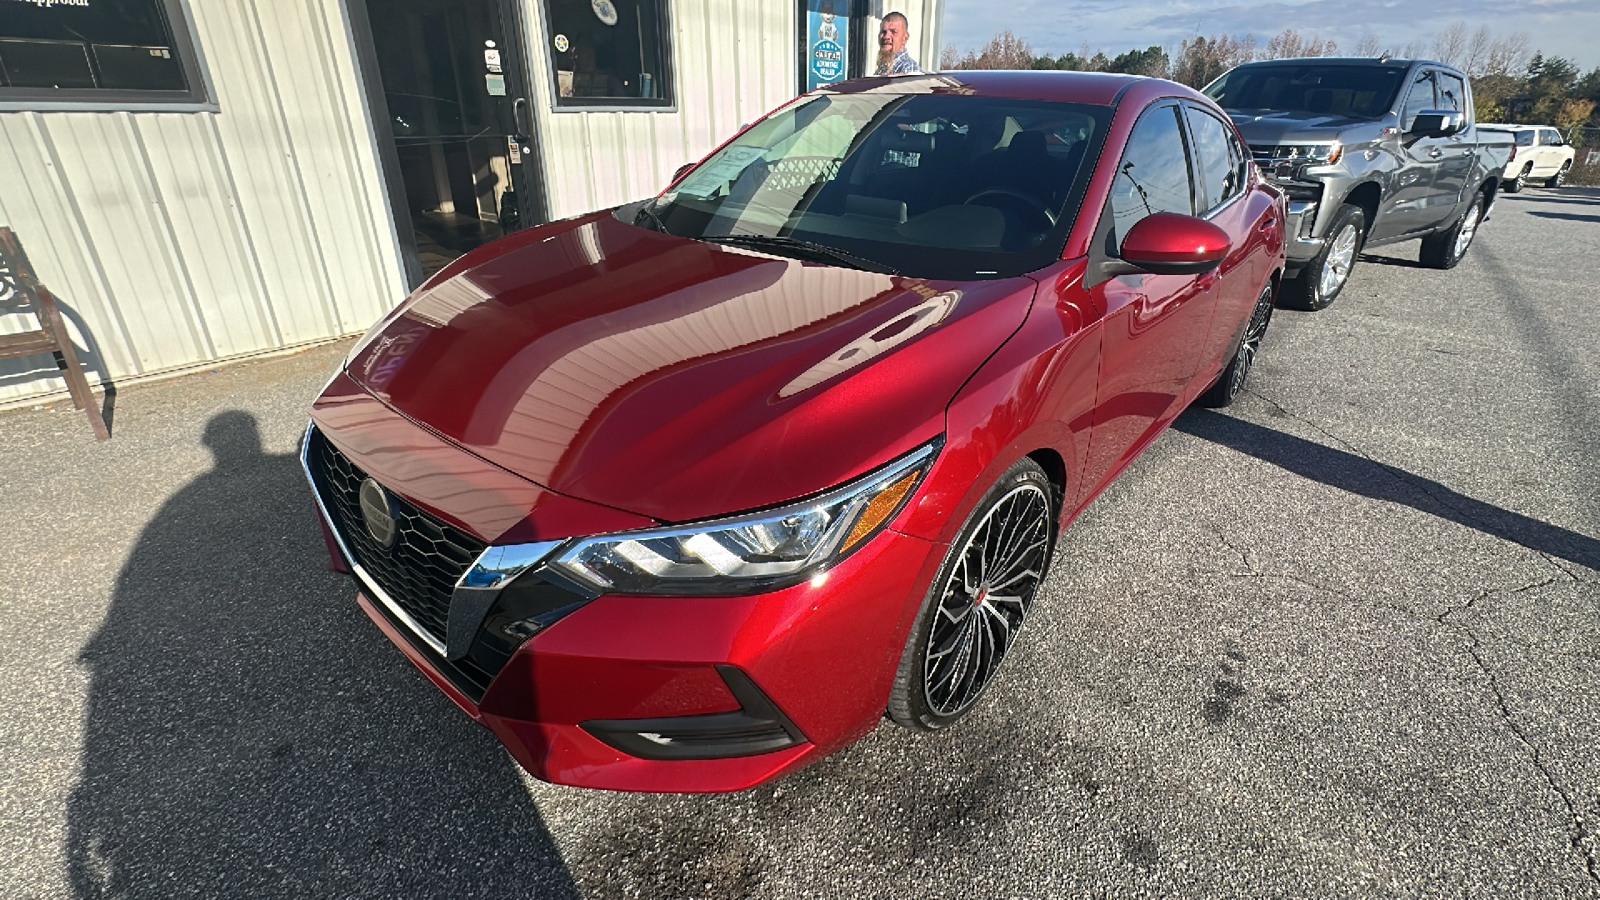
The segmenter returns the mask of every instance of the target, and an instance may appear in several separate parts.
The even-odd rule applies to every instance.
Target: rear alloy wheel
[[[1265,333],[1269,325],[1273,307],[1273,288],[1270,282],[1264,288],[1258,299],[1232,358],[1215,383],[1198,397],[1198,404],[1206,407],[1219,408],[1231,405],[1242,392]]]
[[[1474,200],[1455,225],[1446,231],[1423,238],[1419,260],[1423,266],[1448,270],[1458,264],[1470,246],[1482,217],[1484,206],[1483,194],[1474,195]]]
[[[1526,185],[1527,180],[1533,164],[1530,162],[1522,168],[1514,178],[1509,180],[1503,180],[1503,188],[1506,193],[1519,193]]]
[[[1547,187],[1552,188],[1559,188],[1562,184],[1571,167],[1571,162],[1569,161],[1563,163],[1558,172],[1549,178],[1546,183]]]
[[[910,634],[897,671],[888,706],[889,716],[899,725],[918,730],[935,730],[954,721],[971,708],[996,674],[1019,631],[1046,572],[1053,544],[1054,488],[1041,468],[1029,458],[1015,462],[984,495],[950,546]]]
[[[1364,238],[1365,214],[1361,208],[1350,204],[1341,204],[1328,231],[1329,237],[1320,253],[1313,258],[1283,292],[1284,306],[1309,311],[1321,310],[1332,303],[1346,284]]]

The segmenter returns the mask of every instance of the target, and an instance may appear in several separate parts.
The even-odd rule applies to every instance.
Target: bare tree
[[[1008,28],[1000,32],[990,39],[976,57],[976,65],[970,66],[963,64],[962,68],[993,69],[1030,69],[1036,55],[1030,45],[1023,39],[1017,36]]]
[[[1529,59],[1528,36],[1524,33],[1519,32],[1493,40],[1490,45],[1485,66],[1485,75],[1504,75],[1521,74],[1528,64]]]
[[[1267,43],[1263,58],[1273,59],[1331,56],[1337,54],[1337,43],[1331,39],[1323,40],[1315,36],[1308,40],[1302,38],[1298,32],[1291,28],[1276,35]]]
[[[1460,66],[1465,60],[1468,48],[1467,24],[1461,20],[1451,24],[1435,36],[1432,42],[1432,55],[1435,60],[1450,65]]]
[[[1467,46],[1465,58],[1461,68],[1470,76],[1477,77],[1486,73],[1491,46],[1494,39],[1488,24],[1482,24],[1474,33]]]
[[[1382,48],[1380,39],[1374,31],[1367,30],[1355,47],[1354,55],[1358,57],[1375,57],[1379,56]]]
[[[940,70],[950,70],[958,67],[961,59],[961,55],[956,47],[953,43],[947,43],[941,51],[938,63]]]

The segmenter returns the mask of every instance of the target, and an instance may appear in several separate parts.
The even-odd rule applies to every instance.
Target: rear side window
[[[1164,104],[1143,112],[1130,136],[1114,180],[1111,196],[1115,242],[1120,247],[1123,238],[1134,224],[1151,214],[1162,211],[1193,215],[1195,210],[1185,139],[1177,117],[1178,110],[1175,104]]]
[[[1208,213],[1226,204],[1242,192],[1245,175],[1242,152],[1232,129],[1211,114],[1195,107],[1184,105],[1193,141],[1199,179],[1197,198],[1204,212]]]
[[[1515,133],[1516,142],[1517,146],[1533,146],[1535,143],[1535,131],[1531,130],[1523,130]]]
[[[1462,112],[1466,112],[1466,91],[1463,79],[1449,73],[1439,72],[1436,78],[1436,92],[1440,109]]]

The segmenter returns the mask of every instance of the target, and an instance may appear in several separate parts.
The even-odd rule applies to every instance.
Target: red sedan
[[[314,405],[302,456],[338,562],[357,577],[360,605],[421,670],[542,780],[619,790],[710,791],[745,789],[841,748],[888,718],[912,729],[938,729],[963,715],[995,679],[1044,578],[1059,532],[1193,400],[1224,406],[1239,394],[1267,326],[1284,261],[1282,197],[1260,181],[1228,117],[1200,94],[1167,81],[1101,74],[965,72],[845,83],[803,96],[747,128],[651,200],[533,228],[476,250],[434,276],[363,339]]]

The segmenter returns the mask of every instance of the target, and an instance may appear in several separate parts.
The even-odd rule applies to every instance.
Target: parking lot
[[[1190,410],[1066,533],[1045,591],[997,686],[968,718],[946,732],[920,736],[886,725],[853,747],[795,775],[741,794],[704,797],[617,795],[534,783],[391,646],[354,605],[350,581],[329,571],[295,452],[307,405],[347,344],[125,388],[116,399],[113,441],[98,445],[71,405],[0,413],[0,754],[0,894],[23,897],[743,897],[1600,895],[1600,301],[1600,188],[1569,188],[1503,197],[1463,264],[1447,273],[1415,267],[1415,243],[1369,253],[1338,302],[1322,313],[1277,312],[1247,397],[1228,411]]]

